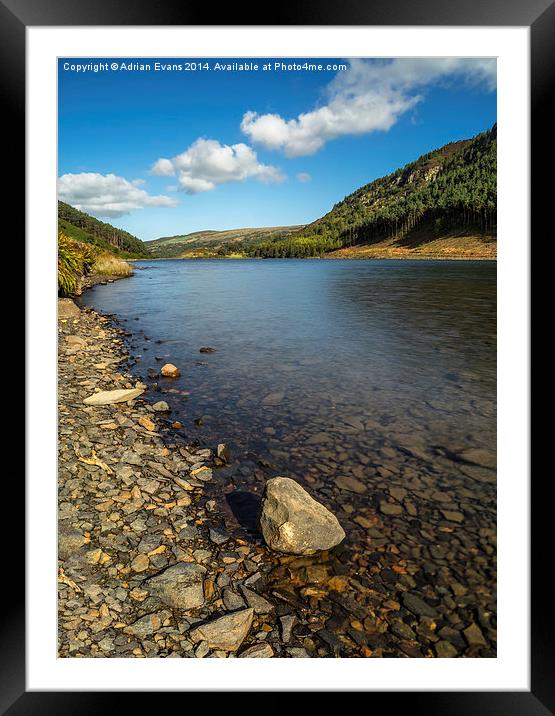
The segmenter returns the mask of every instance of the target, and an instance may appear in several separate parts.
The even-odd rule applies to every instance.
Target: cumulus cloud
[[[253,111],[245,112],[241,124],[241,129],[253,142],[272,150],[282,150],[288,158],[313,154],[323,147],[328,141],[344,135],[357,135],[390,129],[401,116],[421,101],[426,87],[433,84],[447,85],[456,81],[483,87],[487,91],[495,90],[496,83],[496,59],[452,58],[432,58],[428,59],[401,59],[372,61],[357,59],[352,59],[347,70],[337,74],[327,88],[325,104],[295,118],[285,119],[277,114],[260,115]]]
[[[166,176],[176,174],[180,188],[190,194],[205,192],[212,190],[219,184],[242,181],[251,178],[264,182],[280,182],[286,178],[276,167],[260,163],[254,150],[243,143],[228,145],[222,144],[216,140],[199,138],[182,153],[171,159],[162,158],[157,160],[151,168],[151,173]]]
[[[311,181],[312,177],[310,174],[303,172],[296,174],[296,180],[302,183],[306,183]]]
[[[169,197],[160,195],[156,196],[149,195],[146,190],[139,188],[145,181],[141,179],[129,181],[122,177],[113,174],[85,173],[76,174],[68,173],[58,178],[58,198],[78,209],[97,216],[118,217],[128,213],[133,210],[149,206],[156,207],[172,207],[177,205],[176,200]]]
[[[172,176],[175,172],[174,167],[172,163],[169,159],[160,158],[157,162],[155,162],[150,171],[151,174],[161,176]]]

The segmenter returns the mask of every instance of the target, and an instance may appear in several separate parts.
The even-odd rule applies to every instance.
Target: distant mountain
[[[145,246],[150,255],[159,258],[176,258],[208,255],[213,256],[223,256],[235,253],[244,253],[254,244],[269,240],[282,240],[297,234],[304,226],[296,226],[233,229],[221,231],[211,230],[199,231],[188,234],[164,237],[146,242]]]
[[[132,258],[146,257],[148,254],[145,246],[141,240],[124,230],[118,229],[107,223],[101,221],[63,202],[58,201],[58,230],[62,232],[71,238],[81,242],[89,243],[123,257]]]
[[[284,240],[265,241],[251,248],[248,255],[266,257],[300,257],[325,255],[344,256],[363,255],[367,256],[435,253],[449,255],[496,257],[496,124],[491,129],[471,139],[453,142],[427,154],[389,175],[365,185],[335,205],[329,213],[301,230],[298,235]]]

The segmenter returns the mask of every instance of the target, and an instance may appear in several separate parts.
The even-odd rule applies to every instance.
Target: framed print
[[[529,546],[545,541],[540,501],[531,490],[529,418],[530,235],[549,203],[538,171],[547,163],[546,106],[552,85],[553,7],[424,4],[412,6],[276,9],[274,25],[259,24],[223,10],[221,25],[206,24],[204,10],[142,5],[51,7],[3,0],[3,85],[13,138],[26,134],[27,390],[26,567],[26,599],[6,617],[3,709],[14,714],[38,710],[98,712],[108,691],[370,691],[431,713],[552,713],[554,706],[548,596]]]

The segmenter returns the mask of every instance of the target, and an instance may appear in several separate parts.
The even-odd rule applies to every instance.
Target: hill
[[[304,226],[281,226],[279,227],[253,228],[234,229],[221,231],[211,230],[199,231],[188,234],[156,239],[145,243],[146,248],[150,255],[159,258],[179,258],[209,256],[226,256],[236,254],[244,254],[254,245],[263,241],[274,240],[284,240],[297,234]]]
[[[76,241],[93,245],[100,249],[108,251],[117,256],[128,258],[139,258],[149,256],[146,248],[142,241],[128,232],[101,221],[63,202],[58,201],[58,231]]]
[[[264,257],[357,256],[393,256],[428,255],[458,257],[496,258],[496,124],[491,129],[471,139],[450,143],[426,155],[387,176],[365,185],[335,205],[329,213],[303,228],[297,236],[260,243],[250,249],[248,255]]]

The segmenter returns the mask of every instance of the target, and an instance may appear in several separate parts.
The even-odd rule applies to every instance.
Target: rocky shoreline
[[[59,303],[59,651],[60,657],[259,657],[495,657],[495,594],[488,582],[496,531],[477,524],[475,539],[459,527],[464,515],[448,491],[432,495],[443,511],[439,525],[423,523],[416,516],[426,512],[425,484],[413,476],[414,487],[387,486],[388,495],[377,492],[379,511],[354,520],[367,538],[351,534],[336,548],[310,556],[279,555],[266,547],[252,520],[238,523],[228,509],[230,493],[252,511],[258,498],[242,489],[241,468],[224,449],[193,442],[160,403],[160,396],[133,374],[124,332],[112,319],[63,299]],[[463,507],[472,516],[474,494],[462,484],[479,482],[495,493],[494,475],[485,468],[467,466],[457,489],[469,503]],[[96,392],[119,389],[145,391],[130,401],[100,406],[82,403]],[[340,477],[339,488],[346,496],[365,487],[353,477]]]
[[[291,633],[295,618],[287,607],[278,609],[258,592],[262,577],[265,547],[225,533],[211,515],[216,507],[215,500],[206,498],[206,483],[218,481],[218,473],[225,471],[225,462],[209,449],[187,444],[163,409],[159,410],[142,398],[106,405],[88,405],[82,402],[96,390],[143,389],[147,387],[127,372],[123,331],[92,310],[81,310],[69,299],[59,300],[59,656],[64,657],[270,657],[275,656],[306,657],[310,655]]]

